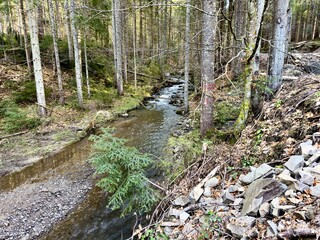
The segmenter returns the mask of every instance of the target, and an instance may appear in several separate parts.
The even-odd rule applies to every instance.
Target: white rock
[[[290,157],[290,158],[284,165],[287,169],[293,172],[297,169],[303,167],[305,163],[303,156],[299,155],[294,155]]]
[[[212,187],[212,188],[217,186],[219,183],[219,179],[215,177],[214,177],[210,179],[205,183],[205,185],[203,186],[208,187]]]
[[[202,195],[204,191],[200,186],[197,186],[193,188],[189,195],[189,199],[191,203],[193,203],[197,202]]]

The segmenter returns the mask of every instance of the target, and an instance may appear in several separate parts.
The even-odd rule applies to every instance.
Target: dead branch
[[[294,239],[304,237],[311,237],[315,239],[317,238],[315,238],[319,233],[320,232],[313,229],[307,228],[300,228],[298,229],[291,229],[282,233],[278,234],[279,237],[283,239]]]
[[[12,137],[22,135],[28,132],[29,132],[29,130],[25,130],[27,131],[24,131],[12,134],[3,136],[0,136],[0,140]]]

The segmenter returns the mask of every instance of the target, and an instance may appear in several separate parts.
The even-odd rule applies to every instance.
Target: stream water
[[[176,113],[178,107],[171,104],[172,99],[182,99],[183,89],[183,81],[169,87],[164,88],[156,95],[154,99],[150,100],[146,103],[145,108],[136,110],[130,112],[128,117],[116,121],[110,127],[116,128],[115,135],[118,137],[124,138],[128,140],[127,144],[131,146],[137,147],[140,151],[154,155],[156,158],[161,157],[169,136],[172,130],[177,124],[182,117]],[[95,239],[99,240],[126,239],[132,235],[131,229],[135,222],[135,218],[131,216],[121,219],[118,212],[112,212],[105,207],[106,200],[104,194],[95,187],[89,194],[85,201],[61,224],[45,238],[48,239]],[[88,150],[84,148],[86,153]]]

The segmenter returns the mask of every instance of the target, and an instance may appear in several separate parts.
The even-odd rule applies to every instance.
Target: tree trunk
[[[113,40],[114,50],[115,72],[118,95],[123,95],[123,87],[122,66],[122,41],[121,26],[121,15],[120,0],[114,0],[112,1],[113,23],[113,30],[114,42]]]
[[[32,63],[31,65],[30,53],[28,45],[28,34],[27,29],[26,18],[24,9],[23,0],[20,0],[20,4],[21,16],[23,29],[24,35],[24,45],[26,57],[27,64],[28,68],[28,72],[30,73],[32,72],[31,67]]]
[[[56,23],[57,29],[56,27],[57,37],[58,39],[61,38],[60,30],[61,18],[59,7],[59,1],[57,0],[55,0],[56,16]]]
[[[78,35],[77,30],[75,24],[75,0],[71,0],[70,11],[71,29],[73,40],[73,42],[75,66],[76,79],[77,91],[78,103],[80,108],[83,108],[83,100],[82,85],[81,70],[81,66],[79,50]]]
[[[74,53],[72,41],[72,36],[70,26],[70,13],[69,0],[64,0],[64,4],[65,18],[65,26],[67,38],[68,46],[69,61],[73,61],[74,59]]]
[[[234,51],[233,55],[234,57],[238,55],[233,61],[232,68],[233,76],[234,78],[238,78],[243,71],[244,69],[245,45],[244,40],[245,42],[246,33],[245,28],[246,30],[246,17],[247,1],[245,0],[237,0],[235,3],[235,9],[234,16],[235,14],[234,25],[235,23],[234,28],[236,38],[234,41]],[[242,51],[241,55],[239,53]]]
[[[203,44],[201,70],[202,68],[202,101],[201,124],[201,136],[203,137],[212,125],[213,121],[213,107],[214,101],[213,94],[215,86],[214,79],[214,47],[216,27],[217,23],[216,18],[216,11],[215,0],[203,0],[203,15],[202,38]]]
[[[51,29],[52,33],[54,50],[55,58],[55,62],[56,66],[58,83],[59,93],[59,100],[61,105],[65,104],[64,103],[64,100],[63,85],[61,69],[60,64],[59,52],[58,48],[56,32],[56,25],[53,6],[52,0],[48,0],[49,11],[51,23]]]
[[[42,39],[44,35],[44,24],[43,9],[42,4],[41,2],[38,2],[38,31],[39,39]]]
[[[186,20],[185,39],[185,73],[184,94],[184,110],[186,114],[188,111],[188,93],[189,73],[190,45],[190,0],[187,0],[186,5]]]
[[[30,34],[31,44],[33,63],[34,73],[36,85],[37,99],[37,100],[39,107],[39,112],[40,116],[46,116],[46,104],[44,87],[41,62],[40,53],[38,34],[37,16],[38,12],[38,4],[37,0],[34,4],[34,1],[30,0],[28,0],[27,3],[28,14],[29,24]]]
[[[249,34],[246,55],[248,60],[246,64],[245,74],[244,97],[240,109],[240,113],[235,123],[235,127],[236,133],[240,133],[245,126],[246,122],[248,118],[251,107],[251,92],[252,82],[258,78],[259,74],[259,66],[260,44],[260,40],[259,35],[262,19],[263,12],[265,3],[265,0],[257,0],[249,2],[249,18],[248,16],[249,21],[248,30]],[[252,54],[254,54],[251,59]]]
[[[285,47],[286,37],[287,31],[288,17],[287,11],[289,6],[289,0],[274,0],[274,9],[275,9],[273,21],[273,38],[271,42],[271,50],[269,54],[268,75],[268,86],[272,91],[274,93],[277,91],[282,83],[282,76],[285,54]],[[271,95],[267,94],[270,99]]]
[[[84,47],[84,54],[85,66],[86,80],[87,90],[88,98],[92,97],[91,96],[90,88],[89,73],[88,65],[87,50],[87,35],[86,35],[87,33],[85,28],[84,33],[84,43],[83,41]]]

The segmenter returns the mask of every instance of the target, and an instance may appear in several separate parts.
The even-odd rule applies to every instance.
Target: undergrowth
[[[2,118],[3,126],[3,130],[7,133],[11,133],[18,132],[20,131],[33,129],[37,127],[41,124],[41,121],[39,117],[34,114],[30,113],[31,112],[27,109],[22,109],[17,106],[12,100],[8,99],[5,99],[0,102],[0,118]]]

